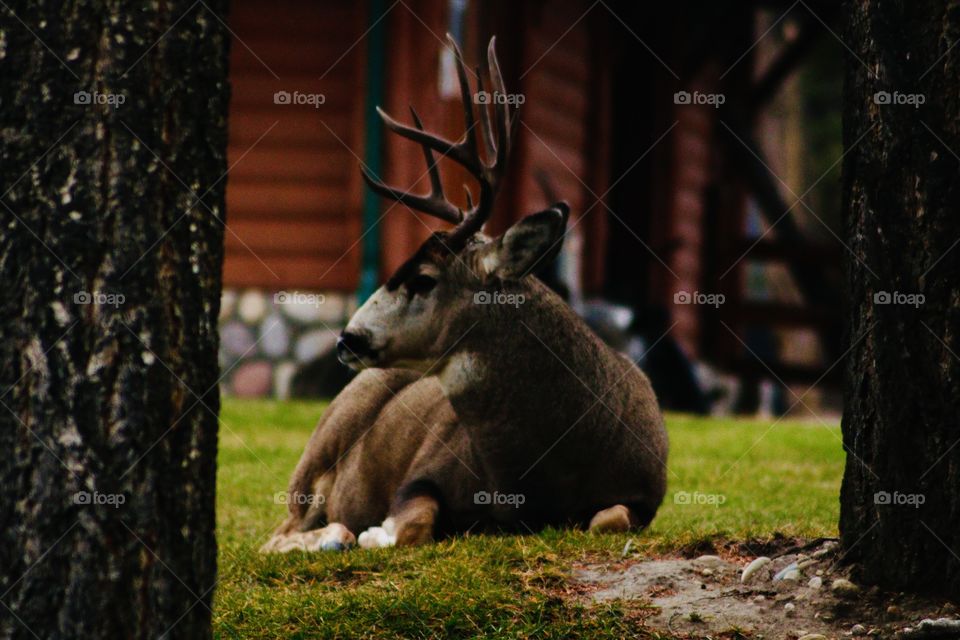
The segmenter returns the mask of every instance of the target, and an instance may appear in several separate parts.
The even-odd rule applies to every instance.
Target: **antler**
[[[480,135],[484,148],[486,159],[479,152],[476,138],[473,100],[461,51],[451,35],[447,33],[447,39],[455,54],[462,103],[464,109],[466,130],[459,140],[452,142],[425,130],[416,111],[411,107],[413,127],[398,122],[378,107],[377,110],[385,125],[396,134],[420,144],[427,164],[432,191],[426,195],[418,195],[389,186],[373,177],[365,167],[361,168],[364,179],[375,192],[412,208],[457,225],[448,236],[448,244],[461,245],[481,228],[491,214],[493,202],[504,173],[518,119],[507,104],[502,76],[495,52],[495,38],[491,38],[487,53],[489,74],[494,94],[502,97],[493,101],[493,124],[489,112],[490,106],[482,102],[478,105]],[[453,160],[465,168],[479,182],[480,194],[475,205],[467,189],[467,208],[465,212],[445,198],[434,151]],[[478,95],[483,95],[484,89],[479,68],[477,72]]]

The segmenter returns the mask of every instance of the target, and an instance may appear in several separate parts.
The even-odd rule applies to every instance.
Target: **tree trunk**
[[[960,46],[960,8],[955,3],[927,0],[875,3],[863,0],[848,3],[843,39],[852,51],[847,60],[844,114],[845,159],[843,176],[845,236],[850,249],[846,262],[849,361],[847,366],[843,439],[848,455],[841,495],[840,533],[847,558],[858,563],[861,580],[894,588],[960,597],[960,364],[960,282],[960,157]]]
[[[0,191],[0,474],[0,638],[209,638],[216,565],[214,530],[215,462],[219,404],[217,323],[223,250],[228,44],[224,0],[156,0],[136,6],[80,0],[24,0],[0,6]]]

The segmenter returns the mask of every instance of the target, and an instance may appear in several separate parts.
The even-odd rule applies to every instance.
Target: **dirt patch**
[[[960,625],[955,604],[920,597],[882,592],[875,588],[862,588],[851,581],[848,568],[837,565],[838,549],[834,541],[797,542],[783,540],[774,545],[730,544],[694,558],[625,559],[616,563],[578,565],[573,571],[574,593],[590,602],[602,602],[617,599],[642,601],[652,606],[655,613],[645,618],[645,624],[653,630],[679,638],[734,637],[821,640],[825,638],[960,638]],[[770,556],[754,556],[744,551],[760,549]],[[745,568],[752,565],[743,581]]]

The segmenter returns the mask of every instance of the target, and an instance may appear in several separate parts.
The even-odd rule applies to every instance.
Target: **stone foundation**
[[[355,309],[355,296],[337,292],[320,293],[288,290],[283,291],[225,288],[221,300],[220,327],[220,364],[222,373],[221,388],[225,395],[241,397],[272,397],[283,399],[291,396],[291,381],[302,368],[330,354],[334,348],[337,336]]]

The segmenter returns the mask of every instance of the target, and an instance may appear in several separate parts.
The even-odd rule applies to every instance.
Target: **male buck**
[[[289,485],[289,516],[263,550],[344,548],[360,534],[360,546],[424,543],[441,536],[473,530],[524,530],[547,526],[580,525],[607,532],[645,526],[653,518],[665,492],[667,438],[657,401],[646,376],[631,362],[605,345],[558,296],[529,273],[556,254],[565,230],[569,207],[563,202],[524,218],[495,240],[481,234],[503,175],[518,120],[508,101],[477,105],[479,123],[459,47],[447,36],[455,53],[467,133],[455,143],[427,132],[414,110],[412,128],[379,111],[391,131],[422,145],[432,192],[419,196],[387,186],[363,171],[373,191],[455,225],[452,230],[434,233],[352,317],[337,343],[340,360],[361,372],[330,405],[308,443]],[[479,183],[479,197],[464,212],[445,198],[434,152],[461,164]],[[492,91],[506,95],[492,39],[487,54]]]

